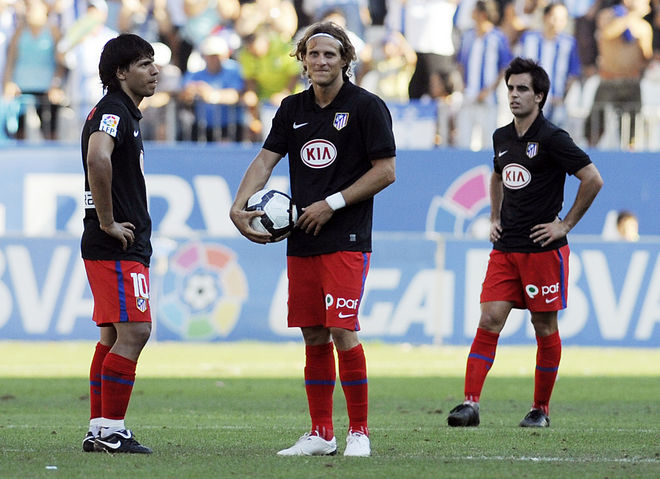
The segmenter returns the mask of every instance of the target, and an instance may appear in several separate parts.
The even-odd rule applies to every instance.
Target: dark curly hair
[[[110,92],[120,90],[121,86],[116,74],[119,69],[126,70],[134,63],[144,58],[154,59],[154,50],[150,43],[137,35],[131,34],[122,34],[108,41],[104,46],[99,63],[99,76],[104,90]]]

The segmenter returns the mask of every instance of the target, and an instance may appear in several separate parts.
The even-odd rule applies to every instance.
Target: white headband
[[[320,32],[314,34],[309,37],[306,43],[310,41],[312,39],[316,37],[326,37],[334,40],[338,42],[341,48],[343,48],[343,45],[341,41],[332,35],[324,32]]]

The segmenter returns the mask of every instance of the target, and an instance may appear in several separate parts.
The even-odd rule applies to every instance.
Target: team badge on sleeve
[[[538,149],[539,145],[537,142],[528,142],[527,145],[526,150],[526,154],[530,159],[535,157],[538,153]]]
[[[117,128],[120,120],[119,116],[111,114],[103,114],[99,126],[99,130],[104,132],[114,137],[118,136],[117,135]]]
[[[337,130],[340,130],[346,126],[348,121],[349,115],[349,113],[336,113],[334,118],[333,125]]]

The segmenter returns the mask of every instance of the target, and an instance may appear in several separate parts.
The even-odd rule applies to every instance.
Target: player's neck
[[[514,116],[514,126],[518,137],[522,137],[537,118],[540,110],[536,109],[529,114],[525,116]]]
[[[144,97],[141,95],[139,95],[134,92],[130,89],[125,86],[125,83],[121,83],[122,90],[133,102],[138,108],[140,104]]]
[[[316,102],[321,108],[325,108],[327,106],[332,102],[339,92],[343,85],[344,82],[343,79],[340,81],[336,81],[331,84],[325,85],[313,84],[313,88]]]

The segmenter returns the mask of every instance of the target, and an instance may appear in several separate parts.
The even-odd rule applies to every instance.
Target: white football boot
[[[280,450],[276,455],[287,456],[307,456],[330,455],[336,455],[337,451],[336,438],[333,436],[331,440],[328,441],[317,435],[308,433],[304,433],[294,445],[286,449]]]
[[[350,432],[347,437],[346,442],[347,442],[344,456],[367,457],[371,455],[370,440],[368,436],[360,432]]]

